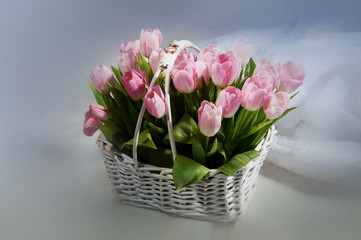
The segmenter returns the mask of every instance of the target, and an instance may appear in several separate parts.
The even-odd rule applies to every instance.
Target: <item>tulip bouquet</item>
[[[170,138],[167,128],[167,120],[165,116],[167,109],[164,92],[165,80],[162,74],[158,77],[155,85],[149,89],[149,82],[153,77],[165,52],[161,48],[162,35],[158,29],[141,31],[139,40],[121,44],[117,67],[101,65],[91,70],[89,84],[98,104],[90,105],[89,110],[85,113],[84,130],[85,135],[91,136],[100,128],[105,137],[120,151],[132,157],[133,138],[141,106],[145,102],[146,110],[139,137],[138,152],[140,161],[155,166],[173,168],[173,180],[177,189],[199,182],[211,169],[217,169],[224,174],[232,176],[251,160],[260,154],[254,149],[274,123],[296,107],[289,108],[290,101],[296,94],[290,95],[302,84],[305,74],[304,69],[291,62],[280,64],[264,59],[256,64],[251,57],[251,47],[246,41],[236,40],[231,51],[223,51],[215,45],[210,45],[200,51],[198,56],[186,50],[182,50],[175,61],[171,74],[170,90],[169,90],[174,139],[178,153],[174,159],[170,145]]]

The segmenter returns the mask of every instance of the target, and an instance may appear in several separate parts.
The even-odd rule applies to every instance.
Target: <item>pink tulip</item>
[[[115,81],[112,70],[108,67],[105,65],[101,65],[98,67],[96,67],[91,70],[89,74],[92,81],[97,89],[105,93],[109,93],[111,91],[110,90],[106,83],[107,81],[110,85],[114,86],[115,82],[113,81]]]
[[[137,62],[140,58],[139,53],[139,49],[140,41],[138,40],[134,40],[136,41],[126,43],[122,43],[120,47],[120,52],[121,56],[118,59],[117,63],[119,68],[122,73],[128,72],[129,70],[134,69],[136,70],[139,69]]]
[[[303,84],[303,80],[305,76],[305,71],[303,67],[296,66],[294,63],[289,61],[282,65],[280,72],[281,77],[280,78],[280,84],[278,90],[290,93],[294,91]]]
[[[232,117],[237,111],[238,110],[241,103],[242,98],[242,94],[241,90],[235,87],[231,86],[230,86],[220,92],[218,98],[217,97],[216,107],[221,106],[223,111],[222,112],[223,117],[228,118]]]
[[[270,90],[266,88],[267,89],[263,88],[268,85],[263,85],[264,82],[257,76],[253,76],[247,80],[246,81],[242,89],[242,99],[241,103],[243,107],[250,111],[254,111],[259,109],[265,102],[267,99],[268,95],[270,92]]]
[[[265,114],[268,119],[275,119],[282,115],[283,112],[286,111],[289,106],[290,100],[288,93],[284,92],[276,92],[278,93],[271,92],[266,101],[264,105],[264,110]]]
[[[257,62],[256,68],[253,75],[269,75],[274,83],[274,88],[278,88],[280,83],[280,67],[281,69],[280,63],[274,63],[267,59],[262,59],[258,64]]]
[[[138,40],[136,40],[131,42],[125,43],[121,43],[120,48],[120,52],[121,54],[125,52],[133,51],[138,52],[140,49],[140,41]]]
[[[226,52],[228,53],[221,54],[217,56],[215,61],[212,65],[211,72],[211,76],[213,81],[215,85],[221,88],[223,88],[227,86],[232,84],[236,78],[237,78],[240,71],[240,66],[237,59],[233,53],[231,52]]]
[[[162,35],[159,29],[157,29],[153,30],[148,28],[149,29],[143,30],[142,28],[140,35],[140,51],[143,56],[148,57],[149,57],[152,51],[155,50],[159,49],[162,41]]]
[[[104,121],[108,120],[108,115],[107,111],[104,107],[100,105],[95,104],[89,106],[89,110],[85,113],[84,125],[83,126],[83,131],[86,136],[91,136],[101,127],[103,123],[102,121]]]
[[[195,62],[197,59],[197,57],[193,54],[190,52],[186,50],[182,50],[178,56],[174,63],[174,65],[178,65],[179,63],[184,61],[187,62]]]
[[[199,54],[199,60],[205,62],[209,70],[209,72],[211,68],[218,55],[220,54],[220,50],[219,50],[218,46],[214,45],[210,45],[203,49],[201,50]]]
[[[211,137],[215,135],[219,130],[221,126],[222,114],[222,107],[220,106],[216,107],[212,102],[209,102],[205,100],[203,100],[200,107],[198,110],[198,125],[201,132],[203,134],[206,136]]]
[[[132,69],[131,70],[125,73],[121,78],[122,83],[126,91],[133,100],[138,100],[145,96],[146,92],[146,87],[148,84],[147,74],[141,71],[136,71]]]
[[[161,118],[165,115],[166,107],[165,98],[161,88],[159,85],[156,85],[146,94],[145,99],[146,108],[150,114],[157,118]]]
[[[196,67],[195,63],[191,62],[187,62],[183,61],[184,62],[181,62],[173,68],[171,73],[174,85],[177,90],[183,93],[190,93],[194,91],[197,88],[198,84],[198,77],[196,73]]]
[[[158,67],[160,61],[164,54],[164,52],[160,49],[156,50],[154,50],[152,51],[150,56],[149,59],[149,63],[152,69],[153,73],[155,73]]]
[[[252,50],[252,46],[245,41],[241,40],[236,40],[233,45],[232,51],[238,59],[240,63],[242,68],[249,62],[251,56]]]
[[[253,82],[256,83],[259,88],[264,89],[269,92],[274,90],[275,89],[274,84],[274,80],[272,76],[268,72],[264,71],[260,71],[258,74],[253,76],[252,79]]]
[[[132,69],[137,70],[135,69],[139,69],[139,67],[136,61],[139,59],[139,53],[131,51],[127,52],[122,53],[120,57],[118,57],[118,59],[117,64],[121,72],[124,73],[129,71]]]
[[[197,68],[198,77],[199,76],[203,76],[203,79],[207,85],[211,76],[211,68],[216,58],[220,52],[218,46],[214,45],[210,45],[203,49],[201,50],[199,54],[199,60],[196,62],[203,62],[206,66],[205,70],[202,63],[198,63]]]

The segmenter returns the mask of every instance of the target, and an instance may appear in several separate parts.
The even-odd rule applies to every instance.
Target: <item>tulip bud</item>
[[[241,103],[242,98],[242,94],[241,90],[235,87],[231,86],[230,86],[220,92],[218,97],[217,100],[216,104],[217,108],[218,106],[222,107],[222,113],[223,117],[228,118],[232,117],[237,111],[238,110]]]
[[[217,107],[212,103],[205,100],[203,100],[200,107],[198,110],[198,125],[201,132],[203,134],[206,136],[211,137],[215,135],[219,130],[221,126],[222,114],[222,107]]]
[[[233,53],[231,52],[226,52],[228,53],[221,54],[217,56],[215,61],[212,65],[211,72],[211,76],[213,81],[215,85],[221,88],[223,88],[227,86],[232,84],[236,78],[237,78],[240,71],[240,66],[237,59]]]
[[[196,73],[196,68],[195,63],[191,62],[187,62],[183,61],[184,62],[181,62],[173,68],[171,73],[174,85],[177,90],[183,93],[190,93],[194,91],[197,88],[198,84],[198,77]]]
[[[146,94],[145,99],[145,104],[147,109],[150,114],[157,118],[161,118],[165,115],[166,107],[165,98],[161,88],[159,85],[156,85]]]
[[[143,56],[148,57],[149,57],[152,51],[155,50],[159,49],[162,41],[162,35],[159,29],[151,30],[153,29],[149,29],[143,30],[142,28],[140,35],[140,51]]]
[[[145,96],[146,92],[147,79],[145,74],[143,72],[139,71],[138,72],[132,69],[131,70],[127,72],[121,77],[121,81],[126,91],[130,97],[134,100],[138,100]]]
[[[280,72],[280,85],[278,89],[282,91],[290,93],[294,91],[303,84],[303,80],[305,76],[305,70],[301,67],[296,66],[293,62],[286,62],[286,63],[282,65]]]
[[[85,113],[85,117],[83,127],[83,131],[86,136],[91,136],[101,127],[103,123],[102,121],[104,121],[108,120],[108,114],[106,110],[103,106],[95,104],[89,106],[89,110]]]
[[[91,70],[89,74],[92,81],[97,89],[105,93],[109,93],[110,92],[109,88],[106,83],[107,81],[110,85],[114,86],[115,82],[113,81],[115,81],[112,70],[108,67],[105,65],[101,65],[98,67],[96,67]]]
[[[282,115],[282,113],[286,111],[289,106],[290,100],[290,99],[289,95],[285,92],[276,92],[278,93],[271,92],[266,101],[264,105],[264,110],[265,114],[268,119],[275,119]]]
[[[233,45],[232,51],[238,59],[240,63],[242,68],[249,62],[251,56],[252,50],[252,46],[245,41],[241,40],[236,40]]]
[[[244,108],[250,111],[254,111],[259,109],[265,102],[267,99],[268,95],[270,91],[269,89],[265,89],[263,85],[262,87],[262,82],[258,76],[253,76],[246,81],[242,89],[242,98],[241,103]]]

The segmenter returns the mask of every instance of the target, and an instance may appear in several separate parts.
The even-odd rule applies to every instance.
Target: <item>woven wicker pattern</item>
[[[138,170],[135,170],[133,160],[126,155],[116,150],[102,135],[98,138],[97,143],[101,149],[107,171],[114,188],[114,193],[120,202],[131,205],[159,210],[167,213],[173,215],[212,221],[224,221],[222,222],[234,221],[242,212],[251,196],[255,186],[257,176],[272,142],[272,137],[275,130],[273,126],[262,141],[257,147],[256,150],[260,151],[261,155],[250,162],[233,176],[227,176],[217,170],[211,170],[209,175],[201,181],[193,185],[183,188],[179,191],[175,190],[174,184],[172,178],[172,169],[157,167],[140,163]]]

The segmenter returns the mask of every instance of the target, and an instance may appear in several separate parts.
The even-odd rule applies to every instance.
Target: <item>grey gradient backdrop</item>
[[[85,81],[91,68],[100,64],[116,64],[120,43],[138,38],[140,29],[149,27],[162,29],[164,44],[180,38],[189,39],[195,42],[208,40],[240,30],[266,30],[299,23],[311,25],[324,24],[337,24],[339,31],[361,32],[361,1],[312,0],[302,1],[291,0],[231,1],[101,1],[1,1],[0,3],[0,46],[1,110],[0,211],[0,239],[211,239],[336,239],[358,239],[361,234],[359,224],[361,220],[360,213],[359,194],[302,178],[270,165],[260,177],[257,196],[241,221],[233,225],[208,223],[169,217],[160,213],[117,204],[110,193],[110,185],[105,174],[98,150],[94,143],[95,139],[82,136],[83,113],[93,100]]]

